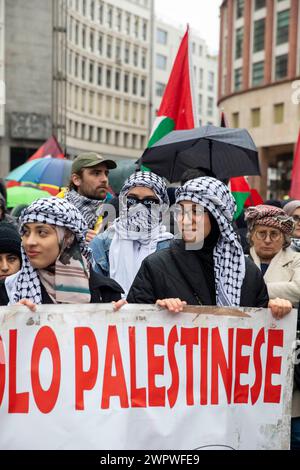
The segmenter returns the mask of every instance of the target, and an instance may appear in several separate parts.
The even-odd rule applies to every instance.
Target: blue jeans
[[[300,417],[296,417],[291,419],[291,450],[300,450]]]

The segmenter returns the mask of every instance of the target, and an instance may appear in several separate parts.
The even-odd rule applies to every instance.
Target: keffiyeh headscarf
[[[102,213],[102,206],[105,201],[99,200],[94,200],[86,197],[80,194],[74,190],[70,190],[66,192],[64,199],[68,201],[72,204],[79,210],[87,224],[89,229],[94,229],[96,223],[99,217]]]
[[[54,278],[44,270],[37,270],[31,265],[22,245],[22,267],[19,273],[12,303],[16,303],[21,299],[26,298],[31,300],[36,304],[42,304],[41,285],[41,279],[52,300],[56,303],[89,303],[90,299],[89,284],[89,270],[92,254],[85,240],[85,234],[87,230],[87,226],[81,214],[77,208],[64,199],[54,198],[40,199],[34,202],[22,212],[20,219],[20,232],[23,236],[25,224],[34,223],[48,224],[55,227],[60,248],[60,253],[55,263],[54,270]]]
[[[232,224],[233,216],[236,209],[236,204],[227,186],[214,178],[210,177],[202,177],[191,180],[186,183],[176,191],[176,203],[183,201],[190,201],[207,209],[217,222],[220,230],[220,237],[213,251],[215,281],[216,293],[216,302],[218,306],[240,306],[241,289],[245,274],[245,259],[242,247],[238,241],[238,237],[233,229]]]
[[[169,200],[167,192],[167,188],[163,178],[151,172],[138,171],[130,176],[125,182],[119,195],[120,209],[120,217],[116,219],[112,227],[113,237],[109,253],[110,277],[117,281],[127,293],[142,262],[145,257],[156,251],[158,242],[165,240],[172,239],[173,235],[166,231],[166,227],[162,223],[162,216],[167,210],[169,206]],[[126,200],[129,191],[136,187],[145,187],[151,189],[159,201],[159,204],[153,205],[151,211],[141,203],[127,209]]]
[[[245,219],[248,224],[249,230],[252,231],[255,225],[262,225],[275,228],[279,230],[288,236],[292,235],[294,228],[294,223],[293,218],[288,216],[283,209],[274,206],[264,205],[260,205],[253,207],[249,207],[245,212]]]

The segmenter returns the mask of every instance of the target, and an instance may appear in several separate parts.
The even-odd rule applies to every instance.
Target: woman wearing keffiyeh
[[[87,225],[78,209],[67,201],[59,198],[38,199],[24,210],[20,218],[20,231],[22,239],[22,269],[12,277],[7,279],[6,288],[10,305],[26,299],[33,304],[54,303],[88,303],[107,302],[120,299],[122,290],[116,282],[95,274],[91,269],[91,252],[85,240],[85,234],[87,230]]]
[[[266,307],[269,299],[266,287],[261,274],[252,261],[244,256],[242,248],[231,225],[236,206],[228,187],[221,182],[211,177],[201,177],[187,182],[176,191],[177,215],[178,226],[181,233],[181,239],[173,241],[168,249],[153,254],[144,260],[128,295],[128,301],[135,303],[153,303],[157,301],[159,305],[167,307],[172,311],[180,311],[185,303],[192,304],[231,306]],[[269,305],[275,315],[281,316],[289,312],[291,308],[290,303],[283,300],[270,301]]]

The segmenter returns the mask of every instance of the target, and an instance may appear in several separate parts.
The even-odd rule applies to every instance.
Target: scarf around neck
[[[74,190],[71,190],[66,192],[65,199],[74,205],[81,213],[88,226],[89,229],[94,229],[96,223],[98,219],[102,212],[102,206],[105,200],[98,200],[90,199],[80,194]]]

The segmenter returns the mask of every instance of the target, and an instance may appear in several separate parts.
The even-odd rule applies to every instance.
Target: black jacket
[[[90,274],[89,285],[90,290],[91,294],[91,298],[90,303],[109,303],[113,301],[117,301],[121,299],[121,295],[124,291],[119,285],[118,283],[111,279],[103,276],[91,270]],[[0,305],[4,306],[8,304],[9,300],[6,291],[4,281],[0,285]],[[53,303],[42,283],[41,282],[42,304],[51,304]]]
[[[143,262],[140,269],[137,274],[129,292],[127,299],[129,303],[147,303],[154,304],[157,299],[172,298],[179,298],[185,301],[190,305],[197,305],[202,304],[200,296],[197,291],[197,279],[203,279],[203,272],[197,271],[197,264],[192,264],[193,256],[192,252],[187,252],[183,250],[178,250],[175,255],[179,257],[175,263],[171,253],[172,246],[156,252],[147,257]],[[240,306],[251,307],[267,307],[269,298],[266,286],[260,271],[252,261],[246,257],[246,272],[241,291],[241,295]],[[180,262],[188,266],[191,270],[191,276],[189,281],[180,270]]]

